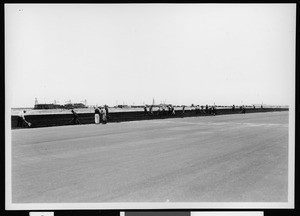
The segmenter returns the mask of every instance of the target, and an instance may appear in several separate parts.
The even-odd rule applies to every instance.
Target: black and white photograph
[[[295,134],[295,86],[296,4],[103,4],[11,4],[4,4],[5,32],[5,204],[6,210],[42,209],[154,209],[253,208],[294,208]]]

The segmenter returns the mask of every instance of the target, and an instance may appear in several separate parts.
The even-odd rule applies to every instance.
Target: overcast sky
[[[296,4],[242,4],[238,5],[228,4],[107,4],[103,5],[65,4],[50,5],[44,4],[5,4],[5,50],[6,100],[14,107],[33,107],[36,97],[40,103],[51,103],[55,100],[62,104],[69,100],[73,102],[80,102],[86,99],[88,104],[107,104],[112,106],[117,104],[151,104],[154,97],[156,103],[164,102],[175,104],[218,104],[222,105],[263,103],[267,104],[288,105],[294,100],[295,54],[295,36]]]

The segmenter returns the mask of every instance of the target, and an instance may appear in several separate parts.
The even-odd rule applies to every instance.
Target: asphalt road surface
[[[185,118],[114,123],[104,125],[83,125],[28,129],[12,130],[12,203],[73,203],[86,202],[90,203],[105,202],[280,202],[286,202],[288,194],[288,112],[259,113]]]

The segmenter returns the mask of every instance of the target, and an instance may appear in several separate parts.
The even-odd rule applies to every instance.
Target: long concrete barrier
[[[133,121],[142,120],[160,119],[171,118],[177,118],[203,116],[212,115],[205,111],[206,110],[198,112],[195,110],[185,110],[184,115],[181,110],[177,110],[174,115],[161,114],[159,115],[157,111],[153,112],[153,115],[150,114],[146,115],[142,111],[122,112],[117,112],[109,113],[108,123],[115,122]],[[70,111],[70,114],[58,114],[36,115],[27,115],[26,120],[32,124],[30,128],[56,126],[71,125],[73,117]],[[81,124],[94,124],[94,113],[79,113],[78,118]],[[288,111],[288,108],[255,108],[257,109],[250,108],[246,108],[245,114],[249,113],[260,112],[286,111]],[[216,109],[216,115],[237,114],[241,114],[241,111],[237,109],[234,112],[230,109]],[[13,115],[11,118],[11,125],[12,129],[16,129],[21,127],[17,127],[17,120],[18,116]]]

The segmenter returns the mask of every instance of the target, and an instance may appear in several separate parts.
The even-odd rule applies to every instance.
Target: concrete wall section
[[[211,115],[211,114],[200,111],[200,113],[193,110],[186,110],[183,115],[182,110],[176,111],[175,115],[171,115],[163,114],[159,115],[157,111],[154,112],[153,115],[145,115],[144,112],[121,112],[109,113],[108,123],[113,122],[133,121],[140,120],[160,119],[169,118],[178,118],[187,117],[204,116]],[[55,126],[70,125],[72,124],[72,120],[73,118],[71,113],[69,114],[60,114],[38,115],[31,115],[25,116],[27,121],[31,123],[31,128]],[[82,124],[94,124],[94,113],[81,113],[77,115],[81,125]],[[284,111],[288,111],[288,108],[266,108],[260,109],[262,108],[253,109],[253,108],[246,109],[246,113],[261,112]],[[216,109],[216,115],[233,114],[239,114],[242,112],[236,108],[235,112],[230,109]],[[17,125],[17,116],[11,116],[12,125],[12,129],[18,128]]]

